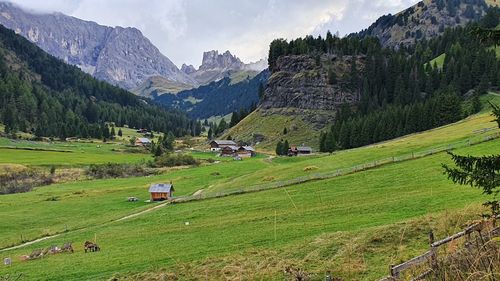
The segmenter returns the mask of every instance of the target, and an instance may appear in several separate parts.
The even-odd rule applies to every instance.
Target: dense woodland
[[[102,138],[108,129],[104,122],[113,122],[118,126],[126,125],[137,128],[146,128],[152,130],[164,132],[170,132],[177,136],[187,135],[198,135],[201,131],[201,124],[191,120],[183,113],[176,110],[167,110],[160,106],[152,105],[150,101],[140,99],[134,95],[119,88],[97,80],[79,70],[79,69],[49,55],[22,37],[0,25],[0,122],[4,124],[6,132],[20,131],[33,133],[39,137],[58,137],[62,139],[69,137],[87,137]]]
[[[442,36],[429,40],[422,39],[414,47],[395,50],[382,48],[377,39],[352,36],[340,39],[328,33],[325,39],[309,36],[290,41],[280,40],[272,41],[269,53],[270,70],[274,67],[277,57],[285,55],[308,54],[316,56],[326,53],[341,55],[366,55],[366,64],[363,71],[359,71],[354,63],[351,67],[350,73],[346,73],[352,89],[359,92],[360,100],[355,108],[344,107],[338,111],[337,117],[330,129],[322,133],[320,140],[320,151],[331,151],[338,149],[356,147],[384,140],[454,122],[480,109],[479,96],[491,87],[498,87],[500,80],[500,61],[496,56],[494,47],[481,45],[472,31],[475,25],[446,30]],[[484,28],[495,28],[499,23],[500,8],[491,8],[479,24]],[[443,65],[429,62],[442,54],[446,54]]]

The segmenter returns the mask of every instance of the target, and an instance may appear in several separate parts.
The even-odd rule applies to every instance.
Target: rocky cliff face
[[[68,63],[76,65],[86,72],[110,83],[130,90],[138,86],[148,78],[154,76],[160,76],[177,83],[190,84],[196,84],[196,82],[178,69],[168,58],[162,55],[156,47],[135,28],[108,27],[99,25],[93,22],[85,21],[58,13],[48,14],[35,14],[27,12],[9,3],[0,2],[0,23],[5,26],[24,36],[47,52],[63,60]]]
[[[381,17],[367,29],[358,33],[361,37],[370,36],[378,37],[384,47],[397,47],[401,45],[407,46],[413,44],[418,40],[425,38],[431,38],[442,34],[446,28],[460,25],[462,26],[472,21],[476,21],[484,14],[489,5],[483,0],[424,0],[409,8],[395,15],[386,15]]]
[[[364,67],[365,56],[340,56],[323,54],[319,61],[309,55],[283,56],[277,59],[276,69],[269,79],[267,87],[259,109],[265,113],[272,114],[276,113],[283,114],[299,114],[307,121],[313,123],[315,127],[320,128],[329,123],[342,104],[346,103],[352,105],[356,104],[360,98],[359,89],[350,89],[347,74],[354,59],[357,67],[361,72]],[[328,74],[330,69],[334,72],[336,77],[335,81],[329,81]]]
[[[202,85],[207,84],[213,81],[216,81],[240,71],[244,69],[244,63],[240,59],[233,55],[228,51],[224,52],[223,54],[219,54],[218,51],[212,50],[213,51],[204,52],[203,56],[202,63],[198,70],[194,71],[191,69],[187,69],[185,70],[190,71],[189,76],[200,84]],[[258,73],[257,71],[255,75]]]
[[[213,51],[204,52],[202,62],[202,64],[199,69],[200,70],[226,69],[238,70],[242,68],[244,64],[242,63],[240,59],[233,55],[228,51],[224,52],[223,54],[219,54],[218,51],[212,50]]]

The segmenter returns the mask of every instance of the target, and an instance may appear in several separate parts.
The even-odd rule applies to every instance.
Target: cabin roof
[[[228,148],[234,151],[236,151],[240,148],[239,147],[231,145],[227,145],[229,146],[224,147],[223,150],[225,149],[229,149]]]
[[[310,147],[304,146],[300,146],[302,147],[297,147],[297,150],[300,151],[312,151],[312,148]]]
[[[242,150],[241,149],[248,151],[250,151],[254,152],[255,150],[253,147],[249,146],[242,146],[238,149]]]
[[[173,185],[172,184],[168,184],[160,183],[158,184],[152,184],[149,189],[149,192],[152,193],[167,193],[173,191],[174,191]]]
[[[151,143],[151,140],[147,138],[137,138],[138,141],[142,143]]]
[[[234,145],[235,147],[236,143],[234,141],[230,140],[214,140],[210,143],[216,143],[218,145]]]

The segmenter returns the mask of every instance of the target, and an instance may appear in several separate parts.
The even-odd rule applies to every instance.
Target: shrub
[[[155,159],[155,163],[156,167],[172,167],[177,166],[194,165],[198,165],[199,163],[198,162],[193,156],[185,154],[178,154],[168,153],[161,156],[160,156]]]
[[[94,178],[100,179],[103,178],[117,178],[121,177],[142,176],[150,175],[157,173],[153,170],[147,169],[141,165],[133,164],[126,164],[109,163],[105,164],[101,164],[97,165],[97,164],[90,165],[86,172],[86,174]]]
[[[28,170],[16,171],[6,171],[6,173],[0,175],[0,194],[7,194],[27,192],[31,191],[33,187],[47,185],[54,183],[52,177],[47,175],[41,171],[37,170],[27,169]]]

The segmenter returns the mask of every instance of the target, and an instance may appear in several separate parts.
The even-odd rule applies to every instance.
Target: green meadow
[[[78,205],[71,207],[84,211],[73,216],[72,220],[88,220],[87,228],[66,233],[52,239],[12,251],[3,252],[2,256],[18,256],[29,253],[34,249],[70,241],[76,242],[76,253],[51,256],[40,260],[25,262],[15,262],[13,266],[1,269],[2,274],[21,272],[29,279],[64,280],[83,279],[104,280],[116,273],[149,271],[161,268],[173,269],[186,263],[200,263],[207,260],[244,253],[257,264],[260,251],[281,251],[302,243],[312,243],[322,235],[339,233],[355,238],[358,232],[371,232],[380,227],[450,210],[456,210],[481,202],[484,198],[479,191],[465,187],[458,187],[449,182],[443,174],[440,165],[451,162],[445,152],[428,157],[390,165],[337,178],[307,183],[291,187],[222,198],[170,205],[131,219],[100,225],[92,221],[92,217],[99,216],[105,221],[109,213],[120,212],[120,207],[130,203],[94,202],[93,207]],[[360,279],[372,280],[384,274],[392,257],[376,255],[363,260],[365,270],[355,273]],[[463,154],[487,154],[500,147],[500,140],[489,142],[458,150]],[[81,243],[95,237],[102,248],[101,253],[83,254]],[[39,219],[48,216],[44,213],[35,215],[29,211],[21,211],[9,217],[9,221],[20,221],[33,216]],[[64,199],[51,203],[65,210]],[[279,279],[280,272],[270,272],[269,278]],[[123,194],[117,192],[115,201],[123,201]],[[315,259],[304,265],[314,269]],[[40,220],[48,225],[54,224],[54,220]],[[26,204],[35,203],[18,198]],[[1,233],[1,237],[7,237],[10,233]],[[423,224],[422,233],[427,228]]]
[[[11,267],[0,266],[0,277],[21,275],[27,280],[107,280],[116,274],[120,277],[141,274],[138,279],[174,272],[181,280],[197,280],[205,278],[216,280],[236,279],[283,280],[283,267],[296,266],[316,274],[314,280],[323,280],[325,269],[348,280],[374,280],[387,274],[388,265],[406,260],[426,250],[427,232],[433,228],[438,235],[444,236],[481,212],[480,205],[486,199],[479,190],[455,185],[446,178],[441,167],[441,163],[451,163],[450,157],[442,150],[449,148],[460,154],[485,155],[500,152],[500,139],[484,140],[500,133],[486,107],[483,112],[450,125],[361,148],[305,157],[274,157],[265,155],[241,161],[218,157],[208,152],[186,151],[199,159],[213,159],[198,166],[169,169],[157,176],[78,181],[39,187],[30,192],[0,196],[0,254],[0,258],[12,257],[14,261]],[[1,138],[0,163],[38,166],[55,165],[83,166],[93,163],[146,161],[152,157],[145,153],[128,153],[120,143],[40,142],[14,141]],[[144,202],[150,197],[147,191],[150,183],[174,182],[177,197],[215,194],[220,197],[164,205]],[[339,176],[255,192],[244,193],[256,186],[271,187],[275,183],[393,159],[409,159]],[[76,251],[72,254],[58,254],[38,260],[21,262],[18,258],[35,250],[72,241]],[[84,254],[82,246],[84,241],[94,239],[102,247],[102,252]],[[5,249],[44,237],[50,238],[16,249]],[[127,202],[129,196],[139,197],[139,202]],[[500,100],[498,95],[489,95],[483,99]],[[242,191],[239,195],[222,196],[232,191]],[[430,151],[436,151],[431,155],[422,155]]]

